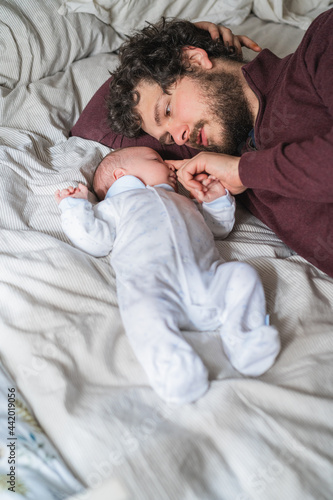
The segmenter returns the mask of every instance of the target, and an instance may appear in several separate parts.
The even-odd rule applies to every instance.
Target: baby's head
[[[125,150],[119,149],[111,152],[105,156],[97,167],[94,175],[93,182],[93,188],[95,193],[99,200],[103,200],[105,197],[108,190],[115,181],[115,170],[120,167],[124,163],[126,156],[124,153]]]
[[[157,152],[150,148],[146,147],[128,147],[130,148],[118,149],[106,155],[96,169],[93,182],[93,187],[96,194],[100,200],[104,199],[108,190],[114,182],[124,175],[132,175],[140,179],[146,185],[168,184],[175,189],[177,184],[175,170],[165,162],[163,160]]]

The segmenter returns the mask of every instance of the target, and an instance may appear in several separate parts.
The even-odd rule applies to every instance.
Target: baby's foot
[[[279,335],[276,327],[264,325],[249,332],[243,332],[238,334],[228,333],[221,333],[224,350],[228,358],[235,369],[241,373],[248,376],[259,376],[266,372],[274,363],[277,356],[281,348]]]
[[[164,352],[162,357],[159,352],[155,359],[155,368],[157,377],[152,382],[153,387],[160,397],[167,402],[177,404],[184,404],[193,402],[200,398],[209,388],[208,373],[207,369],[200,358],[189,345],[182,346],[178,345],[169,353]]]

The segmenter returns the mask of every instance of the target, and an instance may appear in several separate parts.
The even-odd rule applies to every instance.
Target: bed
[[[126,339],[118,311],[114,273],[107,258],[93,258],[74,248],[61,230],[59,211],[53,196],[55,190],[80,181],[90,185],[94,169],[110,148],[101,142],[69,134],[89,102],[117,65],[117,50],[128,32],[163,14],[196,20],[205,19],[230,26],[235,33],[246,34],[281,57],[295,50],[312,18],[331,6],[329,1],[230,1],[119,2],[115,1],[2,0],[0,7],[0,232],[0,403],[0,498],[34,500],[332,500],[333,492],[333,280],[303,259],[277,238],[271,230],[239,205],[233,232],[226,240],[215,242],[225,260],[243,260],[253,265],[261,275],[267,299],[267,311],[280,332],[283,347],[275,365],[265,375],[254,379],[241,376],[228,364],[216,332],[183,332],[186,338],[201,355],[210,372],[211,388],[198,402],[180,407],[164,404],[152,390]],[[333,257],[329,242],[318,242],[318,258]],[[251,59],[255,55],[246,49],[244,57]]]

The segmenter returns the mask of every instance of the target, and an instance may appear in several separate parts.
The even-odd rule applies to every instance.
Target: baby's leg
[[[166,300],[159,296],[148,295],[141,292],[140,300],[126,300],[126,305],[119,302],[120,309],[127,336],[136,355],[147,375],[151,385],[158,395],[166,402],[180,404],[189,403],[198,399],[207,391],[209,384],[207,370],[200,358],[192,348],[182,337],[178,327],[181,316],[180,308],[177,303],[173,304],[169,296]]]
[[[280,340],[276,328],[265,325],[266,312],[264,291],[258,273],[246,263],[234,262],[220,265],[214,280],[214,294],[219,293],[219,303],[222,301],[221,336],[225,352],[231,363],[237,370],[245,375],[258,376],[262,374],[272,366],[280,350]]]

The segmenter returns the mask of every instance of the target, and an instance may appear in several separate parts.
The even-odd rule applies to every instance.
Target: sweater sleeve
[[[329,133],[322,137],[314,136],[312,140],[289,144],[283,143],[269,149],[245,154],[241,157],[239,167],[240,178],[244,186],[248,188],[268,190],[289,198],[304,200],[318,201],[324,203],[333,203],[333,127]]]
[[[115,236],[115,232],[110,230],[108,222],[97,217],[94,211],[93,206],[89,201],[83,199],[79,199],[68,197],[61,201],[59,205],[61,212],[61,219],[62,227],[66,235],[74,246],[95,257],[102,257],[108,255],[112,249]]]
[[[333,11],[318,20],[312,38],[304,43],[300,52],[303,61],[304,75],[315,96],[326,121],[331,123],[331,128],[328,127],[325,134],[319,134],[298,142],[284,142],[267,149],[246,153],[240,158],[239,173],[242,182],[247,188],[268,190],[283,196],[296,199],[327,203],[333,202],[333,76],[333,50]],[[312,120],[310,115],[307,120]]]

